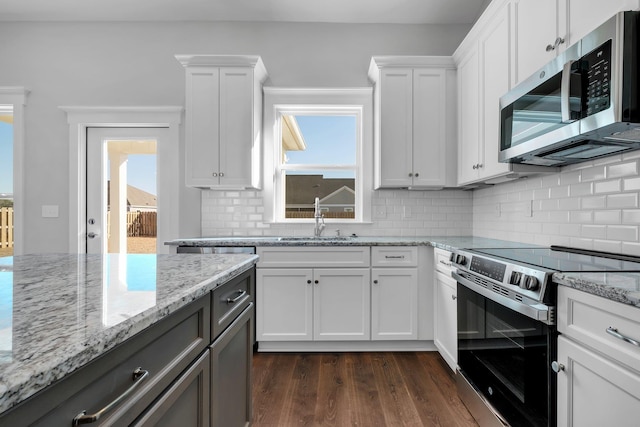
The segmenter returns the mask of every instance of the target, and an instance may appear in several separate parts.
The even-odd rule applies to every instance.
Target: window
[[[319,198],[320,210],[327,222],[360,222],[369,220],[370,196],[364,189],[370,188],[369,169],[371,154],[371,89],[319,89],[315,90],[275,89],[265,89],[265,129],[273,129],[273,133],[265,132],[266,158],[265,205],[272,208],[274,222],[313,222],[315,198]],[[273,188],[268,185],[271,180]]]
[[[278,194],[280,205],[284,204],[284,219],[314,218],[314,199],[319,198],[320,209],[326,219],[355,219],[355,210],[358,172],[357,155],[357,125],[359,121],[358,115],[348,114],[337,115],[335,111],[315,112],[282,115],[280,121],[281,132],[280,159],[276,173],[280,184],[278,188],[282,194]]]

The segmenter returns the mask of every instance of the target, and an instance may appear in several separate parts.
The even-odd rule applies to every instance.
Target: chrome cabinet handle
[[[245,290],[242,290],[240,289],[235,292],[238,294],[235,298],[227,298],[226,301],[227,304],[231,304],[235,303],[244,297],[247,293]]]
[[[99,233],[93,232],[89,232],[88,234],[87,232],[87,237],[93,239],[97,237],[99,237]]]
[[[217,172],[213,172],[212,175],[214,177],[218,177],[218,173]]]
[[[415,173],[415,177],[419,177],[419,173]]]
[[[617,329],[612,327],[608,327],[606,330],[607,333],[615,337],[635,346],[640,347],[640,342],[624,335],[620,333],[619,333]]]
[[[456,300],[457,298],[457,296],[455,295],[451,295],[452,300]]]
[[[555,50],[560,44],[564,44],[565,40],[564,38],[558,37],[557,37],[553,45],[549,44],[548,46],[547,44],[546,51],[549,52]]]
[[[76,427],[80,425],[89,424],[99,420],[104,415],[111,410],[129,396],[149,375],[149,371],[143,369],[139,367],[133,371],[132,376],[134,382],[131,386],[115,399],[100,410],[93,414],[87,415],[85,410],[84,410],[73,418],[72,427]]]
[[[413,173],[409,173],[408,175],[409,177],[413,177]]]
[[[373,282],[374,284],[378,284],[379,283],[378,280],[374,280]]]
[[[566,367],[562,364],[556,361],[553,361],[551,365],[552,369],[555,373],[559,373],[559,372],[564,370],[565,368]]]
[[[224,177],[224,173],[222,172],[220,172],[219,175],[220,177]]]
[[[404,259],[405,257],[401,255],[396,256],[390,255],[385,255],[385,259]]]
[[[440,263],[446,266],[450,267],[452,265],[451,263],[447,263],[441,260],[439,260],[439,264]]]

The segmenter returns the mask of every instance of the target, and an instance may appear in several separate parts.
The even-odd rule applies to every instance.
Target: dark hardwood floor
[[[457,396],[454,379],[437,352],[383,352],[373,353],[255,353],[253,363],[253,427],[270,426],[432,426],[478,426]]]

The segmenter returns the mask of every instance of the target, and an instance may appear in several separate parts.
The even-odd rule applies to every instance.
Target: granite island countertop
[[[167,255],[95,255],[49,254],[0,258],[0,414],[68,374],[78,369],[134,335],[253,266],[257,260],[256,255],[199,255],[189,254]]]
[[[597,273],[589,272],[575,273],[554,273],[553,277],[553,281],[559,285],[571,287],[581,291],[593,294],[611,300],[634,306],[640,308],[640,272],[627,272],[623,273],[609,272],[603,272]]]

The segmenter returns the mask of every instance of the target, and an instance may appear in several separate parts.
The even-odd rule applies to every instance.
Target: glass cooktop
[[[629,256],[618,254],[555,246],[548,248],[507,248],[473,249],[472,251],[478,254],[514,261],[561,272],[606,272],[610,271],[623,272],[640,272],[640,257]]]

